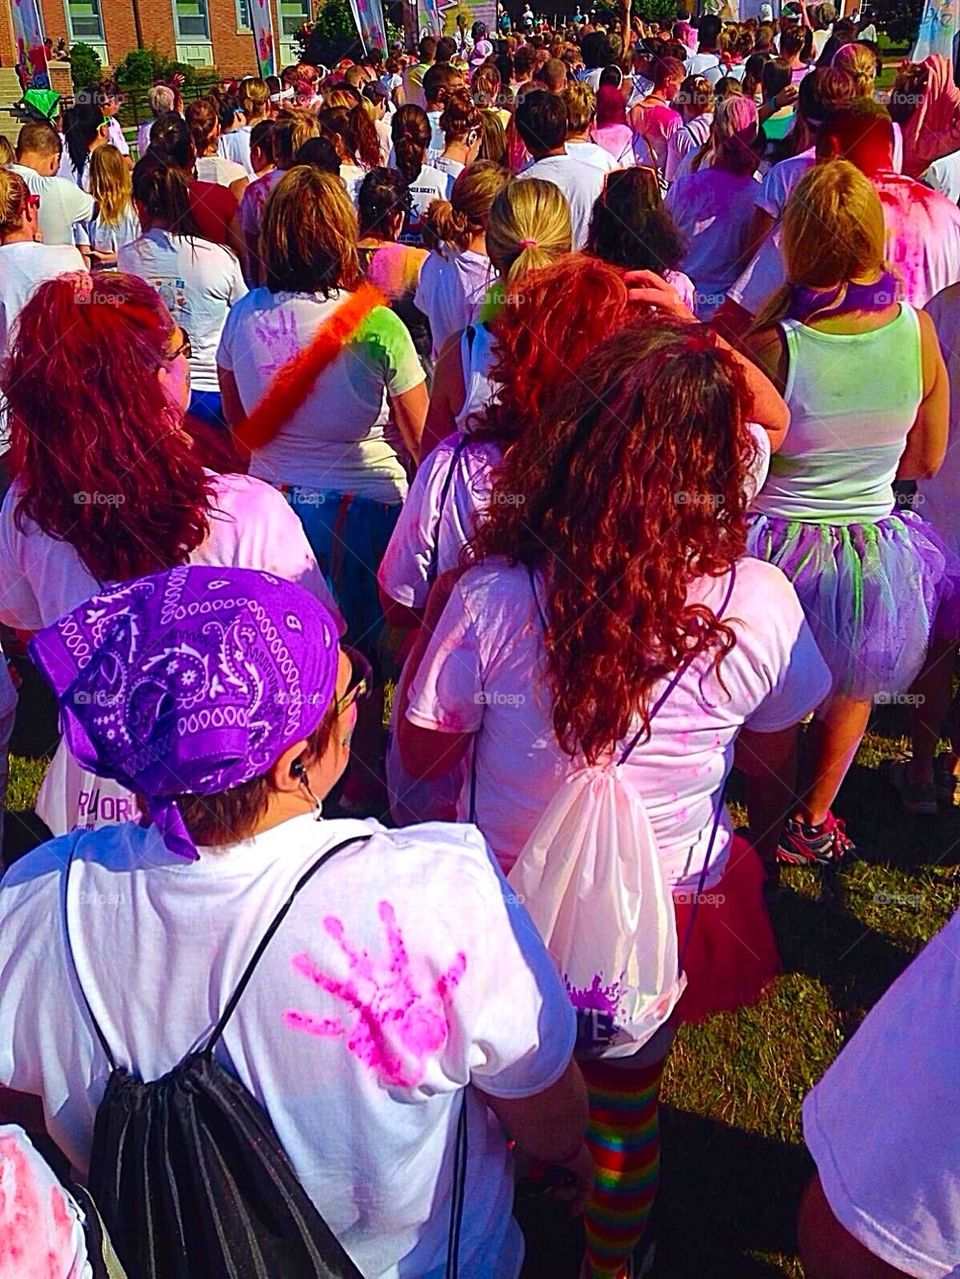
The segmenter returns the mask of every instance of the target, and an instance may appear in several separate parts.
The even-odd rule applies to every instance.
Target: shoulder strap
[[[469,436],[461,434],[454,449],[441,491],[438,514],[432,541],[431,557],[427,573],[428,584],[432,584],[438,576],[439,564],[439,541],[443,514],[453,481],[456,468],[459,459],[469,442]]]
[[[451,1211],[445,1279],[458,1279],[459,1271],[459,1249],[465,1198],[467,1163],[467,1088],[462,1089],[461,1107],[458,1119],[454,1160],[454,1175],[451,1199]]]
[[[220,1039],[259,962],[273,937],[288,913],[299,893],[318,871],[335,855],[351,845],[367,841],[371,835],[361,835],[345,840],[328,850],[310,867],[306,870],[296,884],[285,902],[262,937],[209,1039],[203,1051],[205,1056],[209,1057]]]
[[[674,673],[666,688],[657,700],[649,714],[647,722],[647,727],[660,710],[674,690],[698,652],[694,652],[688,655]],[[733,593],[736,576],[736,563],[731,566],[730,580],[724,599],[719,610],[715,615],[719,620],[726,611]],[[635,748],[645,730],[641,727],[621,755],[618,763],[623,765]]]

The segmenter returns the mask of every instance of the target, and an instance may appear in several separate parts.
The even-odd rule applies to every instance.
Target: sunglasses
[[[341,645],[341,652],[345,654],[351,662],[352,670],[350,683],[342,697],[336,698],[334,704],[336,717],[340,716],[353,704],[370,696],[373,689],[373,671],[371,665],[360,651],[348,645]]]
[[[165,357],[166,363],[172,363],[178,356],[182,355],[189,360],[193,355],[190,336],[182,327],[177,326],[177,333],[180,339],[180,344],[169,354]]]

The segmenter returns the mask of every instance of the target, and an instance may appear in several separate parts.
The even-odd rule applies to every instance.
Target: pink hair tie
[[[539,247],[538,242],[534,239],[525,239],[521,241],[521,247],[525,249],[535,248]]]

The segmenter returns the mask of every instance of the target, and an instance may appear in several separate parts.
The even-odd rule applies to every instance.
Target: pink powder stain
[[[344,1039],[349,1051],[372,1070],[382,1086],[414,1087],[423,1080],[428,1062],[442,1051],[450,1032],[449,1008],[466,968],[466,955],[459,951],[449,968],[434,978],[428,958],[410,958],[393,906],[384,900],[377,907],[388,945],[386,955],[375,958],[349,941],[342,920],[330,915],[323,920],[324,931],[335,940],[347,961],[350,975],[342,981],[320,970],[308,954],[302,952],[291,959],[294,970],[320,988],[344,1002],[357,1016],[351,1027],[340,1018],[318,1018],[292,1009],[284,1013],[285,1025],[321,1038]]]
[[[45,1213],[35,1171],[25,1151],[14,1137],[5,1137],[0,1140],[0,1279],[65,1279],[72,1274],[76,1257],[72,1239],[73,1229],[63,1193],[57,1186],[50,1186],[49,1212]]]

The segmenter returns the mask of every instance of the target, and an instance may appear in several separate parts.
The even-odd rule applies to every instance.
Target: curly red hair
[[[567,254],[555,264],[523,274],[505,296],[503,306],[490,326],[495,339],[496,361],[489,377],[497,387],[497,393],[484,410],[471,418],[468,429],[478,437],[509,443],[528,427],[537,423],[546,394],[557,381],[574,375],[601,338],[619,328],[632,312],[622,272],[586,254]]]
[[[510,447],[495,475],[493,495],[471,546],[475,560],[498,555],[543,571],[550,601],[545,637],[547,681],[552,693],[554,730],[564,751],[593,763],[604,760],[640,720],[646,734],[651,691],[693,654],[713,652],[716,666],[736,639],[705,605],[687,603],[691,579],[725,574],[746,549],[744,477],[756,450],[743,416],[750,397],[741,367],[706,328],[649,317],[630,323],[595,348],[581,368],[546,391],[538,418]]]
[[[71,543],[94,578],[106,584],[160,571],[185,561],[207,535],[212,482],[190,438],[183,432],[180,414],[165,398],[156,378],[174,334],[173,322],[155,289],[135,276],[105,272],[92,277],[83,273],[62,276],[39,286],[19,316],[16,337],[0,376],[10,415],[10,469],[20,491],[15,516],[21,529],[28,518],[52,539]]]

